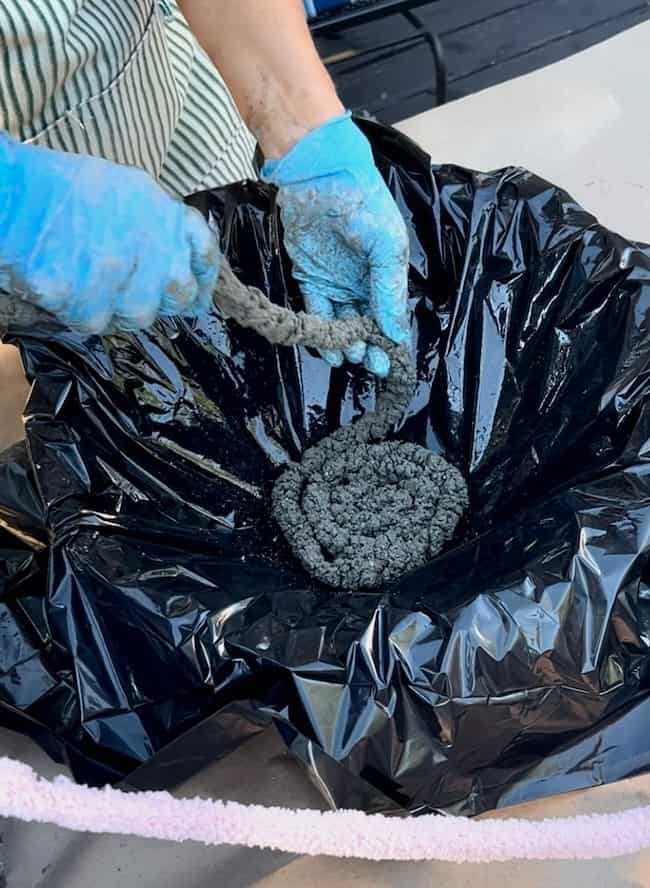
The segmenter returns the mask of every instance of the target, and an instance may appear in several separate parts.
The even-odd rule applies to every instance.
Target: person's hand
[[[405,223],[374,162],[370,145],[348,113],[334,119],[308,134],[280,161],[266,161],[262,173],[263,179],[277,186],[286,250],[292,261],[294,278],[299,282],[307,311],[326,319],[347,318],[356,314],[372,317],[383,334],[396,343],[404,343],[409,336],[407,303],[408,239]],[[388,356],[376,347],[359,342],[345,350],[345,358],[354,363],[364,362],[370,371],[384,377],[389,371]],[[322,356],[332,365],[341,366],[343,353],[327,352]]]
[[[68,154],[17,143],[0,133],[0,290],[34,303],[56,316],[62,323],[87,333],[101,333],[116,329],[137,330],[150,326],[159,316],[191,316],[209,309],[219,270],[221,251],[200,213],[170,198],[145,172],[99,159]]]

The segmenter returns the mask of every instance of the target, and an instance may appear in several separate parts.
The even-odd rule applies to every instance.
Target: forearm
[[[341,113],[343,108],[330,78],[318,56],[306,23],[301,0],[179,0],[179,4],[195,34],[219,70],[230,90],[243,118],[258,140],[267,159],[281,157],[308,132]]]

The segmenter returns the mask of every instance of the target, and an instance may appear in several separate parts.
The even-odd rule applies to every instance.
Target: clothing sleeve
[[[242,121],[220,76],[198,45],[173,0],[104,0],[99,14],[96,1],[79,0],[0,0],[0,127],[21,140],[64,151],[97,156],[146,170],[177,197],[252,175],[254,141]]]

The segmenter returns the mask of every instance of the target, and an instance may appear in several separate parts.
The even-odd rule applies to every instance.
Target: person
[[[308,312],[329,319],[361,314],[372,317],[385,335],[399,344],[408,339],[407,306],[408,239],[404,221],[375,164],[370,145],[343,106],[312,41],[300,0],[101,0],[0,0],[0,289],[52,311],[66,324],[87,333],[145,329],[160,316],[193,316],[209,309],[221,259],[217,240],[199,214],[180,201],[187,194],[255,175],[253,156],[257,144],[263,155],[262,179],[276,187],[286,248]],[[359,341],[346,350],[322,355],[332,366],[363,362],[373,374],[387,375],[389,360],[382,350]]]

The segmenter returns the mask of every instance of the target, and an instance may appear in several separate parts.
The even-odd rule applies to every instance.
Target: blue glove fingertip
[[[368,346],[367,355],[364,363],[370,373],[380,378],[386,378],[390,371],[390,360],[387,354],[381,349],[375,346]]]
[[[320,353],[324,361],[334,368],[340,368],[344,362],[344,358],[342,352],[338,351],[324,351]]]
[[[350,346],[344,349],[344,354],[347,361],[354,364],[361,364],[366,356],[367,350],[367,346],[365,342],[361,341],[357,341]]]

